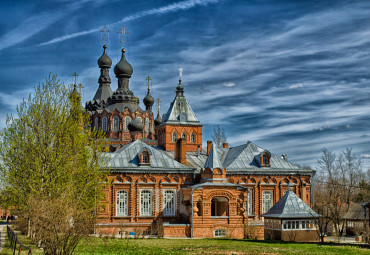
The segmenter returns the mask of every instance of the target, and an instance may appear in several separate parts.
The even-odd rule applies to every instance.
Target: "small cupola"
[[[181,82],[182,82],[181,79],[179,79],[179,83],[177,87],[176,88],[176,96],[183,96],[184,90],[184,88]]]
[[[151,111],[155,101],[153,97],[151,96],[150,91],[150,81],[151,79],[149,75],[147,78],[148,83],[147,86],[148,86],[147,91],[147,95],[144,97],[143,102],[146,107],[147,112],[148,111]]]

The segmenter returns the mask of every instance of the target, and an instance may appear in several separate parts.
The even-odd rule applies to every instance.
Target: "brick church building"
[[[232,147],[225,143],[219,148],[210,141],[202,145],[202,123],[197,118],[185,96],[185,90],[180,80],[176,88],[174,98],[166,113],[161,118],[159,108],[155,118],[152,108],[155,102],[150,90],[148,76],[148,90],[143,102],[145,109],[139,107],[139,101],[128,85],[134,70],[125,57],[125,50],[122,48],[122,59],[114,66],[114,73],[118,81],[118,88],[112,91],[109,70],[113,62],[106,53],[106,45],[98,63],[100,69],[99,86],[93,99],[85,104],[91,116],[92,129],[100,129],[105,132],[110,145],[108,156],[109,160],[109,186],[105,191],[103,200],[97,206],[97,232],[109,234],[129,233],[162,234],[166,237],[224,237],[241,238],[248,237],[263,238],[263,219],[260,215],[265,213],[285,194],[289,182],[291,191],[311,207],[311,183],[314,171],[301,168],[289,162],[286,155],[277,156],[251,142]]]

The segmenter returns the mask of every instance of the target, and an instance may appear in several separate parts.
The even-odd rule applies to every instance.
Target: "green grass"
[[[110,254],[114,255],[125,254],[285,254],[354,254],[358,255],[365,254],[370,254],[370,249],[362,248],[351,246],[340,246],[332,244],[295,243],[264,241],[233,240],[227,239],[135,239],[123,239],[101,238],[92,237],[81,240],[74,253],[79,255],[88,254]],[[41,250],[31,244],[33,254],[43,254]],[[30,242],[25,239],[24,236],[20,236],[21,241],[26,245],[30,245]],[[10,249],[6,247],[0,254],[11,254]]]

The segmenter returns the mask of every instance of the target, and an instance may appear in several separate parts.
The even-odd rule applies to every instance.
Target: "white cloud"
[[[304,86],[302,83],[297,83],[299,84],[294,84],[290,86],[289,85],[289,89],[291,89],[300,88]]]
[[[187,1],[182,1],[165,6],[148,10],[142,11],[136,13],[126,17],[120,21],[106,25],[109,27],[120,24],[130,21],[138,19],[146,16],[158,14],[164,14],[168,13],[182,10],[186,10],[199,5],[205,5],[219,2],[222,0],[185,0]],[[96,28],[87,30],[55,38],[49,41],[39,44],[39,46],[42,46],[51,44],[77,37],[96,32],[100,30],[100,28]]]
[[[361,158],[368,159],[370,159],[370,154],[365,154],[361,155]]]
[[[233,82],[229,82],[221,84],[226,87],[234,87],[236,84]]]

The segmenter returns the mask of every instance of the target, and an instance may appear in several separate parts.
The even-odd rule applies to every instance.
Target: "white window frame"
[[[191,136],[190,142],[192,143],[196,143],[196,137],[195,133],[192,133]]]
[[[128,115],[126,118],[125,116],[125,131],[129,131],[128,126],[131,121],[131,119]]]
[[[214,237],[227,237],[227,230],[225,229],[216,229],[214,232]]]
[[[175,189],[164,189],[163,192],[163,215],[166,216],[175,216],[176,214],[177,194]],[[169,201],[168,203],[167,199],[170,198],[165,194],[172,193],[172,201]]]
[[[273,192],[271,191],[263,191],[262,196],[262,212],[263,214],[268,212],[268,211],[273,205]]]
[[[148,189],[143,189],[141,190],[140,191],[140,216],[152,216],[153,208],[153,191]],[[148,197],[144,197],[145,194],[148,194]],[[144,200],[145,198],[145,202]]]
[[[113,131],[119,131],[119,117],[115,116],[113,119]]]
[[[248,215],[252,215],[253,207],[252,196],[251,192],[248,192],[247,195],[246,208]]]
[[[102,129],[103,131],[107,131],[107,119],[105,116],[102,120]]]
[[[122,190],[120,190],[116,192],[116,216],[128,216],[128,191]]]
[[[172,135],[172,142],[175,142],[177,139],[177,134],[175,130]]]

